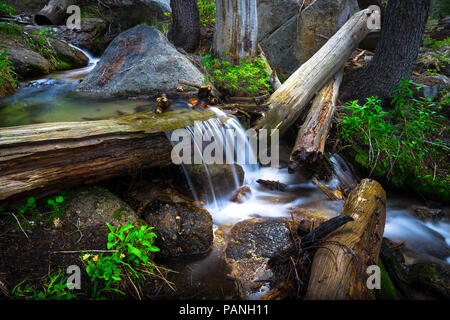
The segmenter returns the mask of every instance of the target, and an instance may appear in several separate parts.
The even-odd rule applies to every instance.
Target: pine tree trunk
[[[257,33],[258,29],[257,12],[257,5],[256,0],[216,0],[216,19],[214,39],[214,50],[217,55],[223,59],[231,60],[235,64],[239,63],[240,59],[246,56],[252,56],[256,55],[257,45]]]
[[[200,18],[196,0],[171,0],[170,2],[172,10],[172,25],[168,35],[169,40],[176,46],[184,49],[185,51],[192,52],[196,50],[199,44],[200,34]]]
[[[422,42],[430,4],[430,0],[389,0],[387,4],[386,11],[384,18],[380,41],[378,45],[373,59],[369,65],[358,74],[356,74],[355,79],[348,87],[349,94],[344,98],[357,98],[361,100],[367,97],[374,96],[384,99],[389,97],[398,84],[400,79],[409,77],[411,73],[419,51]]]

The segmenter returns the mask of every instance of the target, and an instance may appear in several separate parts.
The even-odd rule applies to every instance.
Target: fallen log
[[[166,132],[191,125],[196,121],[204,121],[217,116],[212,111],[206,110],[201,111],[181,109],[157,115],[153,113],[139,113],[114,119],[80,122],[46,123],[12,127],[0,128],[0,200],[15,196],[45,196],[80,184],[96,182],[115,176],[132,173],[143,168],[170,165],[172,147],[166,136]]]
[[[69,6],[75,4],[76,0],[50,0],[48,4],[41,9],[38,14],[35,15],[34,20],[37,25],[57,25],[61,24],[68,15],[66,11]]]
[[[283,83],[281,87],[273,93],[268,101],[270,108],[265,117],[260,120],[256,126],[256,129],[279,129],[281,137],[291,125],[295,122],[315,93],[323,87],[331,78],[335,74],[340,70],[358,44],[369,32],[367,25],[371,15],[376,12],[371,9],[366,9],[356,13],[328,40],[322,48],[318,51]]]
[[[301,164],[306,162],[310,165],[319,161],[323,162],[326,141],[332,121],[336,107],[336,101],[338,97],[340,82],[341,84],[343,72],[340,71],[322,88],[314,99],[310,110],[304,122],[300,128],[292,151],[290,156],[289,167],[289,171],[293,172],[299,168]]]
[[[352,217],[354,221],[349,222],[342,227],[329,234],[325,239],[325,241],[317,251],[313,260],[309,282],[305,299],[312,300],[372,299],[376,298],[374,290],[369,290],[366,284],[368,276],[367,271],[368,266],[377,264],[383,234],[386,215],[386,193],[378,182],[368,179],[363,179],[359,185],[351,192],[343,207],[342,214]]]

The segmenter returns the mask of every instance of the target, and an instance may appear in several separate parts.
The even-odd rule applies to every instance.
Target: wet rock
[[[14,70],[19,76],[24,78],[31,77],[36,77],[44,75],[49,74],[51,70],[51,65],[49,61],[42,56],[34,49],[26,45],[23,41],[19,41],[15,39],[10,38],[0,34],[0,43],[1,47],[7,49],[7,53],[6,57],[10,60],[14,68]]]
[[[103,54],[101,60],[90,74],[77,86],[77,90],[85,92],[107,94],[118,96],[169,91],[174,90],[179,86],[178,80],[187,79],[196,83],[204,84],[204,77],[201,73],[185,56],[178,52],[162,33],[152,27],[141,25],[125,31],[114,39]]]
[[[425,254],[419,254],[401,245],[396,244],[385,238],[383,238],[380,256],[387,271],[393,283],[401,298],[408,299],[449,299],[450,295],[450,265],[440,260]]]
[[[53,57],[44,57],[39,50],[37,45],[33,44],[33,40],[37,44],[39,36],[31,32],[37,28],[31,27],[23,27],[29,35],[21,34],[14,36],[0,34],[0,46],[7,49],[7,58],[11,61],[15,71],[20,77],[25,78],[36,77],[48,74],[55,70],[63,70],[72,68],[85,67],[88,63],[89,58],[79,50],[72,47],[66,43],[52,36],[44,36],[46,41],[46,50],[52,52]]]
[[[123,13],[123,18],[127,18],[128,22],[153,20],[154,19],[166,20],[168,19],[165,13],[171,13],[170,0],[102,0],[103,3],[108,6],[111,10],[120,9]]]
[[[147,205],[144,211],[144,215],[146,220],[149,225],[155,227],[155,232],[157,235],[156,244],[161,250],[162,256],[179,256],[203,254],[209,251],[213,243],[213,237],[212,218],[208,211],[197,207],[190,203],[173,203],[156,200]]]
[[[450,213],[448,210],[437,208],[431,208],[423,206],[414,206],[413,209],[413,214],[419,219],[425,222],[428,221],[437,221],[446,218],[446,219],[450,219]]]
[[[235,191],[235,192],[231,198],[229,200],[237,203],[241,203],[245,202],[251,193],[251,190],[249,186],[244,186]]]
[[[258,14],[259,34],[258,39],[264,51],[271,66],[280,72],[286,75],[292,74],[301,64],[305,62],[327,41],[323,36],[330,37],[358,10],[357,0],[319,0],[313,1],[299,13],[302,2],[294,0],[278,0],[274,1],[262,0],[258,0]]]
[[[129,205],[107,190],[98,186],[89,186],[74,191],[74,193],[67,202],[65,213],[67,218],[79,225],[80,229],[95,227],[103,227],[107,222],[114,226],[125,225],[129,222],[136,225],[142,223],[135,212],[131,208]]]
[[[236,187],[235,178],[233,172],[233,168],[235,168],[236,176],[239,185],[243,184],[244,176],[244,172],[241,166],[237,165],[232,166],[227,164],[222,165],[218,164],[207,165],[207,172],[204,165],[200,164],[201,165],[185,165],[187,171],[191,180],[194,185],[198,197],[203,200],[212,201],[213,198],[210,185],[212,185],[214,189],[215,198],[230,194]]]
[[[106,32],[107,26],[107,22],[100,18],[81,18],[81,29],[69,29],[65,26],[59,26],[56,28],[54,28],[59,37],[65,41],[83,49],[85,49],[94,54],[100,53],[101,48],[104,44],[104,36]]]
[[[284,218],[256,218],[242,221],[238,223],[231,229],[230,240],[226,249],[226,260],[231,269],[230,277],[236,279],[239,285],[242,298],[258,298],[258,293],[268,286],[270,280],[273,275],[271,270],[267,268],[268,262],[271,257],[294,246],[290,237],[288,220]]]

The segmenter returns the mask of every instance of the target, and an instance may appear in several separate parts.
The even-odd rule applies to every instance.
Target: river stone
[[[202,163],[197,165],[184,165],[194,186],[198,197],[203,200],[212,201],[212,197],[210,187],[210,179],[214,190],[216,198],[229,194],[235,190],[236,186],[233,175],[232,166],[227,164],[215,164],[207,165],[208,171],[206,171],[205,167]],[[241,166],[236,164],[234,167],[237,175],[238,185],[242,185],[245,174]]]
[[[327,41],[321,36],[330,37],[358,10],[358,5],[356,0],[316,0],[311,2],[298,14],[303,1],[291,0],[277,0],[273,1],[263,0],[258,0],[259,26],[259,41],[264,51],[271,66],[283,74],[287,76],[291,75],[299,66],[305,62]]]
[[[204,77],[201,73],[184,55],[177,51],[161,32],[150,26],[139,25],[122,33],[113,40],[102,56],[100,61],[91,73],[77,86],[77,90],[92,93],[108,94],[118,96],[158,92],[164,92],[176,89],[179,85],[178,80],[187,79],[196,83],[204,84]]]
[[[50,62],[33,49],[27,46],[23,41],[3,36],[5,35],[0,34],[0,41],[1,51],[5,48],[7,49],[7,53],[6,57],[10,60],[14,68],[14,72],[23,78],[36,77],[49,74],[51,70],[51,66]]]
[[[203,254],[209,251],[213,243],[213,233],[212,218],[208,211],[198,207],[191,203],[174,203],[155,200],[147,205],[144,211],[144,216],[147,222],[150,226],[155,227],[154,231],[157,235],[156,244],[161,250],[162,256],[181,256]]]
[[[78,219],[80,229],[105,226],[106,222],[107,222],[116,227],[120,225],[125,225],[129,222],[135,225],[143,223],[129,205],[107,190],[101,187],[93,185],[75,190],[73,194],[67,202],[65,212],[67,218],[78,223]]]
[[[230,233],[230,240],[226,249],[226,260],[231,270],[230,276],[238,281],[243,299],[249,299],[258,298],[258,293],[268,287],[270,279],[273,275],[271,270],[267,268],[267,263],[271,257],[281,252],[290,248],[294,245],[290,237],[289,226],[289,221],[285,218],[255,218],[242,221],[233,226]]]

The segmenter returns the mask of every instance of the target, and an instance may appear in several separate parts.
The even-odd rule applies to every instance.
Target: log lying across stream
[[[318,51],[281,85],[271,96],[268,102],[270,109],[257,125],[255,129],[280,129],[280,137],[295,122],[304,110],[310,100],[343,66],[361,40],[365,38],[369,31],[367,26],[370,18],[374,11],[371,9],[365,9],[354,14],[325,44],[322,48]]]
[[[85,183],[90,183],[116,176],[135,172],[141,168],[170,165],[172,147],[166,136],[165,132],[192,125],[197,121],[204,121],[217,116],[210,110],[190,110],[182,109],[157,115],[153,113],[140,113],[113,119],[79,122],[46,123],[12,127],[0,128],[0,200],[15,196],[43,196]]]
[[[366,299],[374,299],[374,290],[369,290],[366,284],[368,276],[367,269],[370,265],[376,265],[378,260],[384,228],[386,215],[386,193],[378,182],[365,178],[350,194],[343,207],[342,214],[350,216],[354,219],[328,235],[325,241],[317,251],[313,260],[306,299],[319,300]]]

